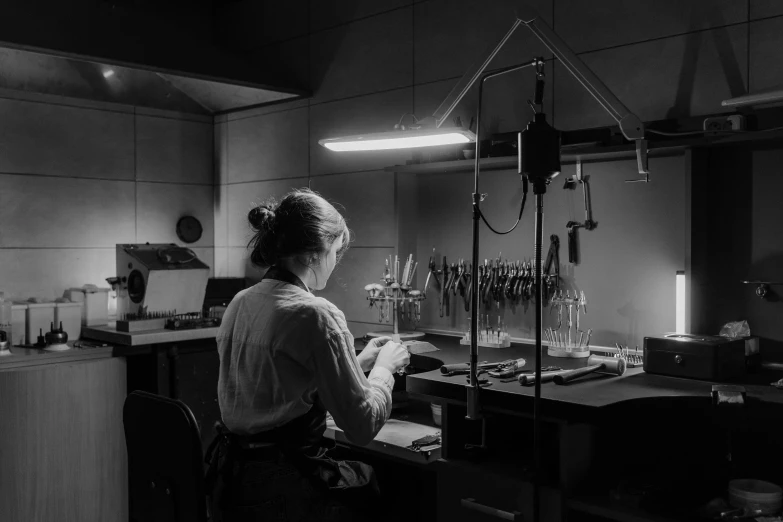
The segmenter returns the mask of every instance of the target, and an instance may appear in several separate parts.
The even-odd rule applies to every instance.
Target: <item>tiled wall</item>
[[[181,216],[189,214],[199,218],[204,230],[202,238],[192,246],[199,257],[210,266],[214,264],[213,169],[213,131],[212,118],[8,91],[0,93],[0,262],[0,290],[11,296],[52,298],[61,296],[66,288],[90,283],[106,287],[105,278],[115,276],[115,244],[120,243],[153,242],[179,242],[174,226]]]
[[[216,266],[222,275],[253,274],[244,259],[248,231],[244,218],[252,200],[308,184],[345,206],[357,241],[324,294],[346,312],[358,334],[373,326],[360,286],[378,278],[382,258],[410,238],[395,236],[403,201],[396,201],[402,179],[381,169],[410,160],[410,152],[335,154],[318,145],[319,138],[390,129],[404,113],[415,111],[418,118],[432,113],[469,65],[505,34],[513,22],[516,0],[479,1],[475,0],[374,0],[296,0],[260,3],[248,0],[231,5],[232,44],[250,59],[267,55],[285,56],[292,71],[309,81],[314,94],[309,101],[234,114],[217,122],[216,133],[222,175],[216,203]],[[645,121],[722,112],[722,99],[783,83],[783,72],[778,57],[783,25],[783,4],[769,0],[604,0],[595,3],[576,0],[533,0],[529,2],[625,104]],[[558,63],[553,68],[550,53],[524,28],[519,28],[489,68],[496,68],[542,56],[547,59],[546,109],[550,121],[563,130],[601,126],[614,123]],[[525,69],[493,80],[487,86],[482,132],[504,132],[523,129],[531,115],[526,100],[533,96],[534,76]],[[476,110],[475,88],[452,114],[467,124]],[[682,252],[684,239],[670,238],[674,243],[664,245],[673,252]],[[266,31],[244,25],[262,16]],[[634,174],[629,163],[627,176]]]

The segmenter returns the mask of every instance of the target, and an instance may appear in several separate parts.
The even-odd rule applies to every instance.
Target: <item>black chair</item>
[[[204,522],[208,520],[205,492],[203,457],[199,429],[193,414],[188,406],[180,401],[142,391],[132,391],[124,401],[123,418],[129,467],[130,521],[135,522]]]

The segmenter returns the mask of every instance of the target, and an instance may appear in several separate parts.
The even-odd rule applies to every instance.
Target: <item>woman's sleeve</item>
[[[326,345],[317,347],[313,350],[314,371],[319,397],[339,428],[343,430],[349,440],[358,445],[366,445],[371,442],[388,419],[391,411],[394,378],[387,368],[374,367],[366,378],[355,355],[352,335],[346,330],[331,332],[324,341]]]

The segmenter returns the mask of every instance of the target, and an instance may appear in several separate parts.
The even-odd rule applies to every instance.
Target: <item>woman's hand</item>
[[[406,347],[402,344],[391,341],[385,344],[381,349],[376,359],[375,365],[387,368],[392,374],[406,367],[410,361],[410,355]]]
[[[387,342],[391,341],[391,337],[377,337],[369,341],[363,350],[362,350],[357,357],[363,372],[369,372],[375,364],[378,355],[383,347]]]

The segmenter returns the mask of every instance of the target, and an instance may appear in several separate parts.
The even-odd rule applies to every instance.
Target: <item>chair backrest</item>
[[[190,409],[183,402],[142,391],[132,391],[124,402],[123,418],[129,465],[130,521],[147,522],[205,522],[207,518],[204,478],[203,456],[198,426]]]

